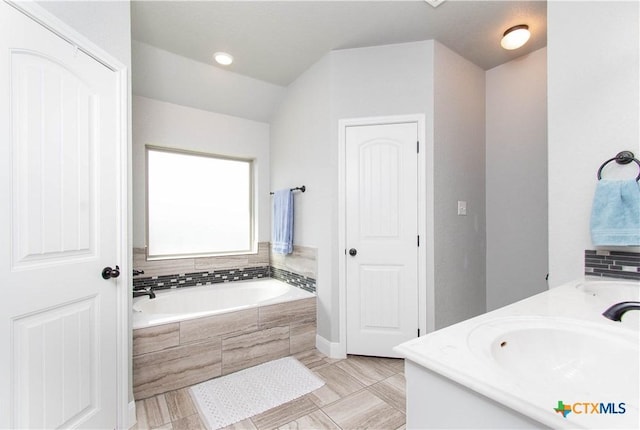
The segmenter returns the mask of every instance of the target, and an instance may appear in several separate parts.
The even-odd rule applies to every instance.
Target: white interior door
[[[104,266],[116,266],[120,234],[118,223],[120,219],[118,92],[116,74],[39,24],[5,3],[0,1],[0,200],[0,333],[0,428],[115,428],[117,417],[117,360],[116,305],[118,279],[103,279],[100,272]]]
[[[418,126],[416,122],[346,127],[345,145],[346,221],[346,322],[347,332],[346,345],[347,353],[391,357],[396,356],[391,347],[417,336],[418,324],[418,156],[417,152]]]

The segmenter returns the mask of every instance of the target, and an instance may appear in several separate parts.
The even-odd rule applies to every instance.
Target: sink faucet
[[[156,296],[154,292],[151,287],[137,287],[139,288],[134,287],[133,292],[133,298],[138,297],[146,295],[148,295],[150,299],[154,299]]]
[[[621,321],[623,314],[630,310],[640,310],[640,302],[636,301],[627,301],[623,302],[617,303],[608,308],[602,315],[609,319],[613,321]]]

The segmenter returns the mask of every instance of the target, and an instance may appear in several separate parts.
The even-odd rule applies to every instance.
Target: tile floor
[[[340,360],[328,358],[316,350],[293,355],[327,383],[323,387],[302,397],[227,427],[230,430],[275,429],[384,429],[388,430],[405,429],[405,385],[403,360],[360,356],[353,356]],[[135,402],[138,422],[131,430],[153,429],[192,430],[205,428],[186,388]]]

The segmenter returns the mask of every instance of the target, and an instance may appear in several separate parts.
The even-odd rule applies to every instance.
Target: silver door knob
[[[357,254],[357,250],[355,248],[351,248],[348,252],[349,252],[349,255],[354,256]]]

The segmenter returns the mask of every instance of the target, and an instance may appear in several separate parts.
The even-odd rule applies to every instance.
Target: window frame
[[[204,152],[185,149],[165,147],[148,144],[145,147],[145,231],[145,252],[147,261],[156,261],[180,259],[212,257],[223,256],[244,255],[257,253],[257,242],[256,235],[258,219],[257,208],[257,197],[255,193],[256,188],[255,179],[255,158],[238,157]],[[149,197],[149,151],[163,152],[177,154],[243,162],[249,163],[249,188],[248,192],[250,219],[249,220],[249,248],[245,250],[233,250],[217,252],[198,252],[154,255],[150,254],[149,249],[150,238],[149,223],[150,216]]]

